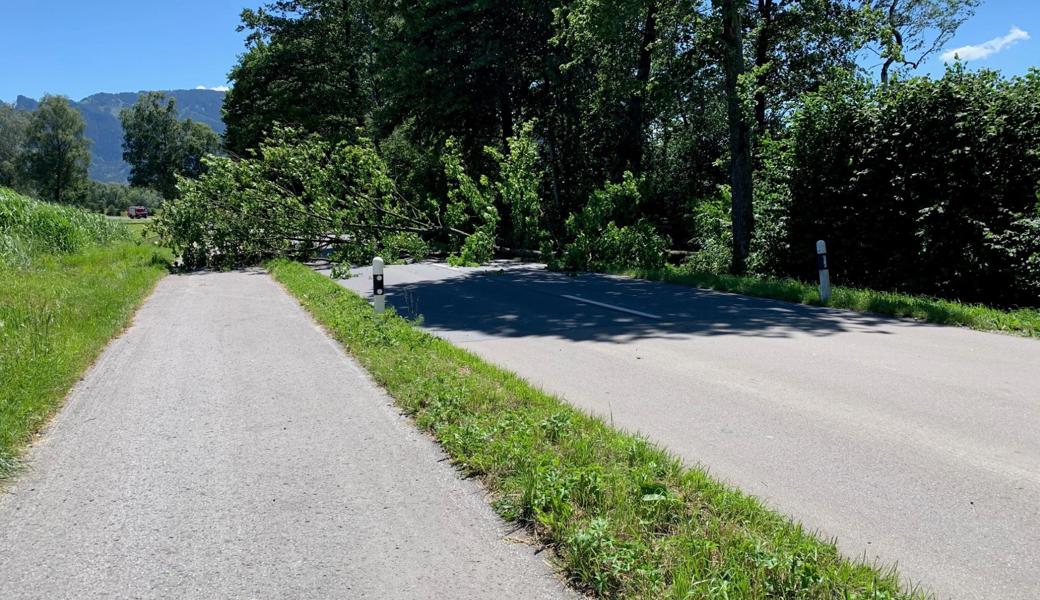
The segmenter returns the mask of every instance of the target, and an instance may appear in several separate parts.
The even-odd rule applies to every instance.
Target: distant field
[[[109,216],[108,219],[112,221],[124,224],[136,237],[150,241],[154,241],[154,236],[147,234],[147,229],[153,221],[151,217],[144,219],[133,219],[123,216]]]

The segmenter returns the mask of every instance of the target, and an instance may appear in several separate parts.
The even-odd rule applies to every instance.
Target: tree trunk
[[[900,49],[901,54],[902,42],[902,33],[897,29],[896,19],[896,15],[899,4],[899,0],[891,0],[887,15],[889,24],[891,27],[895,43]],[[897,62],[895,56],[889,56],[882,68],[880,76],[882,85],[887,85],[890,78],[890,70],[893,64]]]
[[[769,62],[769,45],[771,41],[774,0],[758,0],[758,10],[761,23],[755,45],[757,76],[757,88],[755,96],[755,117],[758,135],[765,134],[767,108],[766,85],[766,72],[761,68]]]
[[[889,72],[892,65],[895,62],[894,59],[888,59],[882,67],[881,73],[880,77],[882,85],[887,85],[890,77]]]
[[[887,59],[882,68],[880,76],[882,85],[888,85],[890,78],[890,69],[897,61],[895,57],[891,57]],[[902,34],[897,30],[893,29],[893,35],[896,45],[901,48],[903,41]]]
[[[636,78],[637,87],[631,99],[628,120],[628,130],[623,140],[621,153],[623,168],[637,174],[641,171],[642,163],[644,118],[647,88],[650,76],[652,63],[652,45],[656,39],[656,21],[657,5],[655,1],[648,5],[643,27],[643,32],[637,67]]]
[[[53,202],[60,204],[64,202],[66,183],[67,152],[63,143],[59,141],[56,149],[55,156],[56,160],[55,163],[53,191]]]
[[[499,87],[499,104],[503,153],[508,156],[510,151],[508,139],[514,136],[513,106],[509,86],[503,82]]]
[[[723,24],[724,66],[726,77],[726,88],[731,161],[731,177],[733,253],[731,267],[732,273],[743,274],[746,269],[754,223],[752,202],[753,192],[751,154],[751,128],[741,106],[739,80],[745,69],[743,54],[743,27],[740,0],[721,0]]]

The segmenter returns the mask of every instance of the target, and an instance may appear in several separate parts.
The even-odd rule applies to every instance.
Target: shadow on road
[[[622,343],[638,339],[730,335],[778,338],[802,334],[825,336],[851,332],[889,334],[896,328],[922,326],[918,323],[859,313],[828,309],[620,277],[593,274],[571,275],[549,272],[537,267],[492,271],[469,270],[407,283],[394,284],[393,266],[387,275],[387,300],[400,315],[413,319],[421,316],[424,326],[432,330],[478,332],[497,337],[552,336],[578,341],[591,340]],[[649,314],[659,319],[610,309],[562,296],[570,296]]]

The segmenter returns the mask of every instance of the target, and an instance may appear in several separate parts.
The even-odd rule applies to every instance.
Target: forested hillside
[[[100,93],[89,96],[79,101],[70,103],[84,118],[86,125],[85,136],[92,142],[90,147],[91,155],[89,174],[93,181],[116,183],[125,183],[130,173],[130,167],[122,158],[123,131],[119,117],[121,111],[132,106],[139,98],[140,92],[127,93]],[[206,124],[219,134],[224,131],[221,110],[224,92],[210,90],[175,90],[162,93],[175,99],[179,117]],[[19,96],[15,104],[16,108],[26,111],[34,111],[38,106],[38,100]]]
[[[0,103],[0,184],[57,204],[69,205],[110,215],[122,214],[131,206],[143,206],[154,211],[159,208],[164,198],[176,196],[177,176],[197,177],[203,168],[202,157],[221,152],[221,137],[207,124],[190,118],[180,119],[176,99],[161,92],[139,94],[132,104],[116,113],[119,134],[120,168],[128,171],[127,181],[119,183],[92,181],[88,175],[93,164],[91,149],[95,144],[85,135],[91,127],[83,116],[82,104],[78,109],[66,97],[46,95],[35,105],[23,99],[22,104],[27,110]],[[195,113],[199,107],[192,105],[182,112]]]
[[[1040,304],[1040,72],[1011,78],[954,64],[938,79],[915,76],[915,67],[939,52],[979,4],[979,0],[759,0],[755,2],[678,0],[566,0],[498,3],[452,0],[410,0],[399,2],[293,0],[243,12],[243,28],[250,34],[225,101],[226,143],[234,158],[213,160],[202,179],[184,184],[185,195],[168,209],[167,235],[178,247],[191,248],[196,261],[250,262],[270,255],[335,246],[343,261],[441,246],[459,263],[482,262],[496,252],[536,251],[554,267],[577,269],[651,268],[679,255],[689,270],[814,277],[816,239],[828,240],[833,276],[841,283],[1011,306]]]

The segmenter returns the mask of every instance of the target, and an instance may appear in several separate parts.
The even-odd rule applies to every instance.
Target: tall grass
[[[70,389],[111,338],[126,325],[137,306],[165,272],[168,252],[131,240],[131,234],[124,226],[97,215],[71,208],[43,203],[0,188],[0,478],[13,470],[19,449],[46,421]]]
[[[130,239],[130,232],[126,227],[99,214],[91,213],[73,207],[50,204],[32,199],[5,188],[0,188],[0,262],[23,267],[28,266],[34,256],[51,253],[76,253],[91,247]]]

